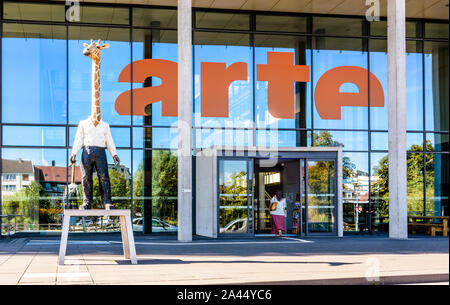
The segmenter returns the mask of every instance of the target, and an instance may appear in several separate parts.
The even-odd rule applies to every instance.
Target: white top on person
[[[83,146],[92,146],[103,147],[107,148],[113,158],[116,154],[116,147],[112,138],[109,124],[101,120],[97,126],[94,126],[91,119],[89,118],[79,122],[72,151],[72,155],[76,155]]]
[[[286,201],[284,197],[280,200],[279,201],[275,195],[271,200],[270,202],[277,202],[276,209],[270,212],[271,215],[285,216]]]

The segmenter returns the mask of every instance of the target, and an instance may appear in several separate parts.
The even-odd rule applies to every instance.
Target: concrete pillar
[[[178,0],[178,240],[184,242],[192,241],[192,148],[192,110],[193,106],[192,99],[192,92],[193,88],[192,81],[193,74],[192,61],[192,0]]]
[[[388,134],[389,148],[389,238],[404,239],[408,238],[407,223],[407,180],[406,169],[407,165],[406,160],[406,87],[405,52],[406,45],[405,38],[405,0],[388,0],[388,12],[387,17],[388,21],[388,97],[389,109],[388,126],[389,130]]]

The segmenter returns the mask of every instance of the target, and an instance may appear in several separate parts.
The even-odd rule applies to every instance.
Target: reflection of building
[[[127,180],[128,181],[131,177],[130,169],[126,166],[125,165],[121,165],[117,166],[113,164],[108,164],[108,169],[109,171],[113,170],[118,172],[119,173],[124,175],[125,180]]]
[[[35,180],[35,173],[32,162],[27,160],[17,159],[19,160],[13,160],[1,159],[2,170],[1,175],[2,194],[2,198],[6,195],[11,195],[15,193],[21,189],[28,186],[31,182]]]
[[[58,197],[63,195],[66,184],[68,182],[70,183],[72,178],[71,176],[72,172],[70,168],[63,167],[57,166],[35,166],[36,179],[42,186],[46,193],[53,197]],[[81,170],[78,165],[75,170],[75,178],[74,182],[77,184],[81,184]]]

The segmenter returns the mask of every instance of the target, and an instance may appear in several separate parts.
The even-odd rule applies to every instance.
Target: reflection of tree
[[[337,141],[333,140],[333,137],[329,131],[322,131],[319,133],[314,133],[314,146],[319,147],[333,147],[344,146],[343,144]],[[354,175],[356,167],[354,163],[352,163],[349,157],[345,156],[344,156],[342,160],[343,164],[343,178],[344,180],[348,179]]]
[[[3,200],[2,209],[5,214],[18,214],[22,216],[17,218],[17,222],[22,222],[25,226],[31,229],[37,228],[40,221],[45,221],[45,219],[40,219],[48,217],[48,215],[39,215],[39,208],[48,208],[50,204],[50,201],[46,199],[47,197],[46,193],[40,184],[34,180],[28,186],[21,189],[14,194],[5,196]]]
[[[227,224],[236,219],[247,218],[247,210],[246,208],[248,204],[247,201],[247,176],[245,171],[231,173],[225,182],[219,186],[220,192],[220,207],[225,207],[226,206],[231,208],[223,208],[220,211],[220,217],[221,227],[223,227]],[[230,207],[237,207],[235,206],[244,207],[243,209],[239,208],[232,208]]]
[[[133,177],[133,211],[134,215],[142,215],[143,185],[143,162],[140,162],[136,171],[134,172]]]
[[[434,190],[434,159],[432,154],[416,153],[409,153],[407,156],[407,196],[408,214],[414,214],[423,215],[424,207],[424,168],[426,168],[426,184],[427,196],[433,196]],[[374,175],[379,178],[372,181],[372,196],[378,206],[379,213],[384,217],[388,217],[389,180],[389,168],[388,157],[387,155],[380,160],[378,165],[374,169]],[[423,146],[419,145],[413,145],[408,149],[412,152],[424,152]],[[431,142],[426,140],[426,151],[432,151],[433,149]],[[433,202],[429,202],[427,209],[427,214],[434,210]]]
[[[172,224],[177,224],[177,206],[178,184],[178,169],[177,156],[169,151],[159,150],[153,152],[152,161],[152,189],[153,205],[152,214]]]
[[[119,172],[115,170],[109,170],[109,174],[111,187],[111,195],[113,204],[116,209],[130,209],[129,200],[131,194],[130,189],[130,182],[125,178],[125,174]],[[99,182],[98,177],[93,177],[93,208],[103,208],[99,186]]]

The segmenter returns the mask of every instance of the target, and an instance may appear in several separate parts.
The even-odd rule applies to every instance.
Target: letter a
[[[119,95],[115,102],[115,108],[118,114],[123,115],[147,115],[145,111],[145,107],[150,104],[160,101],[162,102],[162,116],[177,116],[178,104],[178,79],[177,63],[171,61],[159,59],[142,59],[134,62],[126,66],[120,73],[118,82],[129,82],[144,83],[146,78],[154,76],[160,78],[162,82],[160,86],[152,87],[138,88],[126,91]],[[133,111],[131,114],[131,94],[133,103]],[[133,72],[133,78],[131,81],[131,69]]]

